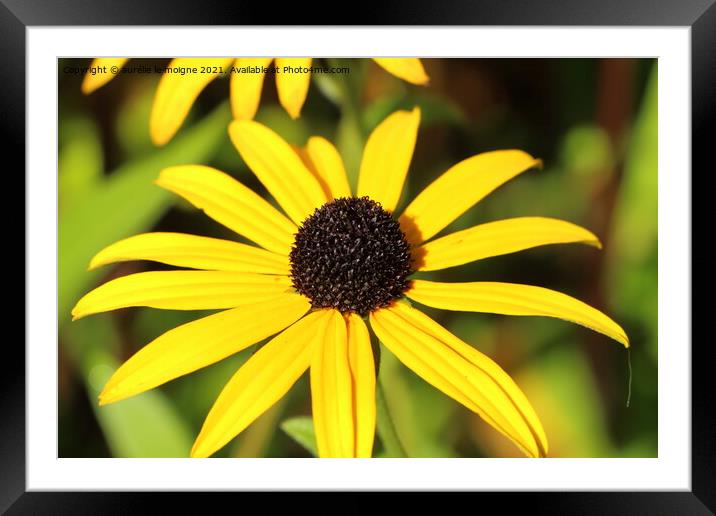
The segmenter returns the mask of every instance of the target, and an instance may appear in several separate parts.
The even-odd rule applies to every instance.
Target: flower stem
[[[353,188],[357,187],[358,173],[366,137],[360,112],[360,93],[363,82],[363,68],[358,61],[349,62],[341,59],[329,59],[330,66],[351,66],[352,74],[335,79],[335,84],[339,94],[341,109],[341,119],[336,130],[335,142],[343,159],[350,183]]]
[[[377,431],[383,445],[385,453],[388,457],[406,458],[408,456],[397,434],[396,430],[382,387],[382,382],[378,379],[376,387]]]
[[[338,59],[329,59],[331,65],[337,67],[348,66],[354,69],[354,73],[342,79],[337,81],[338,86],[341,93],[343,116],[350,120],[350,123],[353,124],[357,134],[363,137],[365,136],[360,114],[360,94],[363,84],[364,72],[363,67],[359,66],[359,62],[352,63],[348,60]]]

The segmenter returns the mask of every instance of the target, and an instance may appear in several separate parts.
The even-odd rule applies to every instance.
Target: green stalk
[[[361,137],[365,137],[364,130],[361,120],[360,113],[360,103],[359,99],[363,81],[363,68],[358,60],[329,59],[329,63],[333,66],[338,67],[352,65],[354,76],[341,77],[337,79],[337,83],[341,96],[343,116],[350,121],[356,131]]]
[[[359,167],[366,136],[360,113],[360,92],[363,81],[363,68],[358,60],[351,61],[336,59],[328,59],[331,66],[340,66],[351,65],[352,75],[335,77],[334,82],[338,91],[341,105],[341,118],[336,131],[335,142],[343,159],[351,186],[355,189],[357,185]]]
[[[384,447],[386,455],[390,457],[406,458],[408,456],[399,438],[385,397],[380,379],[378,379],[376,386],[377,431],[379,437]]]

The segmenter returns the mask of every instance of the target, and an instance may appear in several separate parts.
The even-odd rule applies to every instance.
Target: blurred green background
[[[607,313],[623,326],[633,343],[629,353],[609,338],[560,320],[425,310],[436,320],[498,362],[521,386],[539,414],[547,432],[552,457],[657,457],[657,62],[649,59],[423,59],[431,83],[428,87],[412,86],[390,75],[367,59],[327,60],[351,68],[348,75],[314,75],[301,118],[293,122],[278,104],[273,77],[267,77],[257,118],[294,143],[302,146],[310,135],[321,134],[338,145],[354,185],[367,133],[393,110],[420,106],[424,115],[401,206],[454,163],[482,151],[516,147],[543,159],[545,168],[519,176],[482,201],[442,233],[512,216],[550,216],[581,224],[601,237],[604,250],[578,245],[550,246],[490,259],[423,276],[445,281],[505,281],[545,286],[572,295]],[[217,79],[202,93],[178,135],[165,147],[156,149],[149,140],[148,119],[159,75],[122,75],[88,97],[80,93],[81,76],[62,73],[65,65],[86,66],[90,60],[59,60],[59,311],[59,457],[185,457],[221,387],[250,354],[251,349],[134,398],[101,408],[96,403],[98,392],[119,364],[164,331],[207,313],[134,308],[94,316],[70,324],[69,310],[84,292],[113,277],[163,267],[145,262],[132,262],[87,272],[88,260],[104,246],[132,234],[157,229],[242,240],[188,205],[152,183],[163,166],[204,162],[228,173],[260,193],[266,193],[229,142],[228,78]],[[410,457],[520,457],[513,445],[473,414],[418,378],[383,348],[379,372],[398,434]],[[218,457],[305,457],[311,455],[310,396],[306,374],[288,395],[222,450]],[[373,455],[384,455],[379,438]],[[148,64],[168,64],[166,60],[143,60]]]

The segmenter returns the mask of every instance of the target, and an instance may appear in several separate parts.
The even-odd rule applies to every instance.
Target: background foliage
[[[493,358],[517,380],[542,418],[554,457],[654,457],[657,453],[657,89],[656,61],[625,59],[423,59],[432,83],[425,89],[395,79],[367,59],[332,63],[349,65],[350,75],[315,75],[300,120],[293,122],[277,103],[274,81],[267,78],[257,120],[271,126],[289,141],[302,146],[310,135],[321,134],[338,144],[354,186],[364,141],[369,131],[394,109],[420,106],[424,115],[402,205],[453,163],[480,152],[502,148],[520,148],[544,159],[545,169],[526,174],[505,185],[451,225],[448,231],[511,216],[540,215],[565,219],[587,227],[602,239],[604,251],[584,246],[551,246],[487,260],[423,276],[448,281],[507,281],[538,285],[566,292],[608,313],[625,328],[633,343],[630,354],[607,338],[563,321],[425,310],[457,335]],[[163,331],[206,314],[134,308],[69,322],[69,309],[84,292],[112,277],[160,267],[135,261],[88,272],[89,259],[104,246],[126,236],[148,230],[174,231],[236,239],[234,235],[152,183],[161,168],[174,164],[204,163],[228,172],[258,192],[265,192],[229,142],[226,129],[230,116],[227,78],[214,81],[200,97],[179,134],[163,149],[150,143],[147,122],[158,75],[121,76],[88,97],[80,93],[81,76],[62,74],[63,61],[59,68],[59,364],[59,455],[65,457],[139,457],[186,456],[204,418],[223,385],[250,354],[250,350],[131,399],[99,408],[96,395],[119,364]],[[513,446],[473,414],[420,380],[384,349],[379,370],[397,432],[409,457],[519,456]],[[216,456],[310,456],[314,447],[307,377],[283,399]],[[380,442],[376,441],[376,455],[385,454]]]

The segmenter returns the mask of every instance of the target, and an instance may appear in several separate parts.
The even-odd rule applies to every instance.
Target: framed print
[[[522,492],[520,497],[491,494],[550,513],[656,512],[706,514],[715,507],[707,349],[691,338],[691,173],[693,159],[703,158],[714,108],[712,39],[716,10],[709,2],[675,3],[659,11],[644,4],[566,4],[528,14],[514,3],[455,5],[434,17],[426,3],[401,20],[386,7],[383,26],[356,19],[361,25],[246,26],[247,18],[215,21],[184,7],[160,10],[154,2],[118,12],[100,3],[66,8],[6,1],[0,8],[4,45],[4,138],[26,167],[26,348],[19,358],[6,361],[3,434],[3,508],[15,513],[71,510],[75,498],[102,512],[157,491],[417,491]]]

